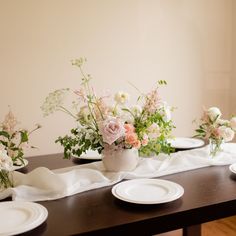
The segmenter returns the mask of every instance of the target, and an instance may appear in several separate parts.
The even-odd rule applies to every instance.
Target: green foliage
[[[57,93],[52,93],[46,100],[42,107],[45,114],[50,114],[55,111],[62,111],[74,118],[78,127],[71,129],[69,134],[57,138],[55,142],[61,144],[64,149],[64,158],[68,159],[72,156],[79,156],[89,150],[96,150],[100,153],[105,148],[121,148],[126,149],[131,148],[135,148],[139,149],[140,155],[148,156],[153,154],[157,155],[162,152],[170,154],[173,150],[167,141],[174,126],[170,118],[171,108],[159,97],[158,86],[167,84],[166,80],[159,80],[156,85],[156,88],[145,94],[133,85],[140,93],[137,99],[137,103],[132,106],[128,106],[129,94],[122,91],[116,93],[111,104],[105,100],[108,96],[102,96],[98,97],[92,86],[90,86],[90,81],[92,77],[83,71],[83,66],[86,61],[86,57],[72,60],[72,65],[79,69],[81,76],[81,88],[76,93],[78,96],[78,102],[76,107],[76,111],[72,114],[63,104],[64,90],[57,91]],[[154,130],[150,130],[154,125]],[[106,129],[111,129],[110,133]],[[113,135],[113,139],[109,137]],[[110,122],[108,126],[107,122]]]
[[[86,136],[86,132],[81,132],[78,127],[74,129],[71,129],[70,134],[71,135],[66,135],[62,138],[61,136],[57,138],[56,143],[60,143],[64,148],[64,157],[65,159],[69,159],[73,156],[80,156],[88,150],[97,150],[100,154],[103,148],[101,144],[96,139],[100,138],[98,133],[93,133],[94,135],[91,139],[87,139]]]

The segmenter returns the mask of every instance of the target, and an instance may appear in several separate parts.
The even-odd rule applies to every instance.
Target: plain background
[[[144,92],[150,92],[157,80],[166,80],[169,85],[160,89],[161,97],[171,105],[177,108],[174,112],[173,118],[176,128],[173,135],[182,136],[190,136],[194,134],[195,125],[191,122],[202,115],[202,107],[218,106],[222,111],[225,118],[229,118],[231,114],[236,114],[236,97],[235,93],[236,57],[236,0],[39,0],[0,0],[0,78],[1,84],[0,117],[2,121],[10,106],[20,122],[20,126],[29,129],[33,128],[35,123],[39,123],[44,127],[31,136],[30,143],[39,148],[35,150],[28,150],[25,156],[62,152],[62,148],[53,142],[58,136],[65,134],[76,125],[71,118],[62,113],[58,113],[44,118],[40,107],[48,93],[60,88],[66,88],[79,89],[81,81],[79,71],[70,64],[71,59],[82,57],[89,59],[85,69],[92,75],[94,88],[99,92],[107,90],[114,92],[121,90],[129,92],[133,98],[138,96],[137,92],[129,83],[133,83]]]

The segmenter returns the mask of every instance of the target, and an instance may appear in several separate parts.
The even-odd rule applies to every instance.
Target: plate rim
[[[0,228],[0,235],[14,235],[24,233],[34,229],[35,228],[39,226],[44,222],[45,222],[48,217],[48,212],[47,208],[42,205],[38,203],[25,201],[4,201],[6,202],[1,202],[0,204],[0,208],[4,206],[1,206],[2,205],[9,205],[9,208],[21,208],[29,211],[30,206],[32,211],[33,210],[35,214],[34,213],[34,221],[28,222],[24,226],[24,223],[17,228],[14,227],[12,230],[12,228],[8,230],[3,231],[2,232]],[[37,217],[35,217],[36,214]]]
[[[111,191],[114,197],[118,198],[120,200],[131,203],[148,205],[155,204],[160,204],[170,202],[175,200],[181,197],[184,193],[184,189],[181,185],[176,183],[172,181],[161,179],[150,178],[146,179],[145,178],[141,178],[139,179],[135,179],[124,181],[121,182],[113,186]],[[179,193],[177,193],[171,197],[165,199],[160,201],[161,200],[153,201],[144,201],[129,199],[125,197],[120,196],[116,191],[116,189],[124,184],[127,184],[127,182],[137,182],[139,181],[145,181],[150,183],[151,180],[151,182],[162,183],[166,183],[170,184],[179,190]]]
[[[91,150],[87,150],[90,152],[96,153],[97,155],[98,156],[91,157],[87,157],[85,156],[90,154],[84,153],[80,156],[79,157],[77,156],[72,156],[75,158],[85,160],[92,160],[90,161],[95,160],[102,160],[102,158],[101,153],[100,155],[97,151]]]
[[[74,157],[76,158],[86,160],[100,160],[103,158],[98,156],[96,157],[91,157],[81,156],[79,157]]]
[[[174,137],[176,138],[169,139],[169,143],[171,144],[171,140],[180,139],[185,139],[198,141],[199,144],[188,146],[175,146],[171,145],[171,147],[178,149],[191,149],[196,148],[203,147],[205,144],[204,140],[198,138],[188,137]]]
[[[229,166],[229,170],[233,173],[236,174],[236,169],[234,169],[234,166],[236,166],[236,163],[234,163]]]

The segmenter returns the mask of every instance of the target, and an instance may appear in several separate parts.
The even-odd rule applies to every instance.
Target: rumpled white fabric
[[[236,162],[236,143],[223,144],[223,151],[218,154],[213,158],[209,156],[209,147],[207,146],[202,148],[177,152],[170,155],[161,154],[151,158],[140,158],[138,165],[132,172],[107,172],[104,168],[102,161],[87,164],[53,170],[43,167],[39,167],[26,174],[14,171],[13,175],[15,187],[6,189],[0,193],[0,199],[3,199],[7,197],[12,197],[12,200],[21,201],[41,201],[58,199],[86,191],[112,185],[124,179],[145,178],[152,178],[185,171],[191,170],[208,166],[223,165],[228,165]]]

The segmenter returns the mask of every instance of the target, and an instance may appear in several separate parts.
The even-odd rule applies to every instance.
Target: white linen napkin
[[[209,147],[207,146],[202,148],[177,152],[170,155],[162,154],[149,158],[140,158],[139,162],[135,170],[131,172],[109,172],[105,170],[102,161],[81,165],[53,170],[43,167],[39,167],[26,174],[14,171],[13,173],[14,183],[15,187],[4,190],[0,193],[0,199],[3,199],[7,197],[12,197],[13,200],[30,201],[38,201],[53,200],[76,194],[81,192],[112,185],[124,179],[145,178],[152,178],[180,172],[215,165],[228,165],[236,162],[236,143],[223,144],[223,151],[218,153],[214,158],[209,156]]]

